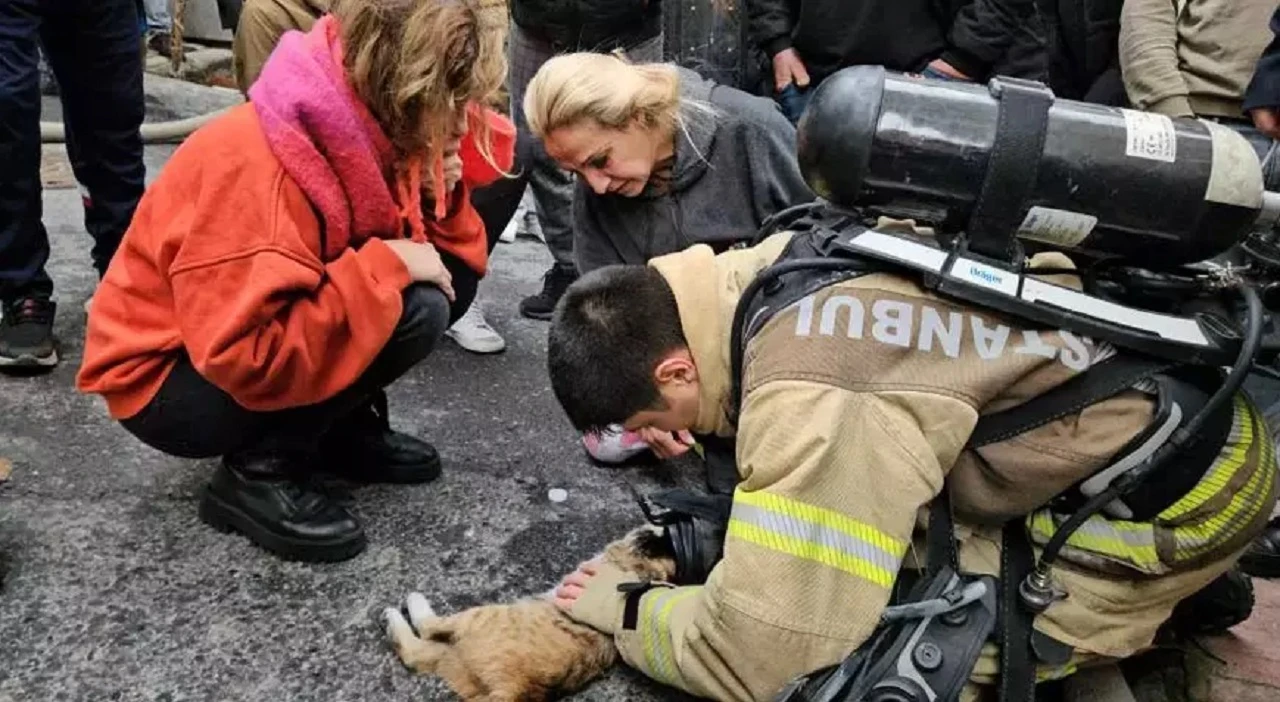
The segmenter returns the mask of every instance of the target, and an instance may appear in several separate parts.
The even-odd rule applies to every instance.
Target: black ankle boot
[[[1253,611],[1255,602],[1254,589],[1250,577],[1237,566],[1232,568],[1200,590],[1177,604],[1165,626],[1173,635],[1183,638],[1222,634],[1232,627],[1247,620]]]
[[[542,321],[550,320],[557,304],[568,288],[578,277],[576,269],[571,266],[563,266],[556,263],[544,276],[542,290],[537,294],[523,299],[519,306],[520,313],[526,317]]]
[[[333,475],[358,483],[420,484],[435,480],[441,473],[441,461],[438,453],[432,445],[421,439],[390,429],[386,394],[379,390],[367,405],[341,420],[331,429],[322,442],[325,470]]]
[[[1275,518],[1270,521],[1262,533],[1256,538],[1242,557],[1239,563],[1245,572],[1255,577],[1268,578],[1280,578],[1280,518]]]
[[[312,485],[300,480],[288,461],[281,457],[261,454],[225,456],[222,465],[215,473],[199,504],[199,514],[202,520],[220,531],[235,531],[243,534],[260,547],[288,560],[328,562],[347,560],[365,549],[367,542],[361,525],[350,512]]]

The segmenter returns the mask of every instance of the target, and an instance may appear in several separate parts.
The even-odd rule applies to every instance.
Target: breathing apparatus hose
[[[1047,581],[1048,573],[1070,536],[1103,507],[1135,487],[1179,453],[1185,444],[1194,439],[1207,421],[1236,394],[1253,365],[1252,361],[1260,348],[1263,326],[1263,307],[1259,295],[1251,285],[1241,283],[1237,288],[1247,304],[1247,315],[1243,340],[1238,357],[1224,381],[1207,402],[1183,427],[1179,427],[1148,461],[1117,478],[1110,486],[1087,501],[1058,528],[1046,544],[1034,571],[1028,577],[1023,587],[1042,587]],[[1031,585],[1032,579],[1040,579],[1038,583]]]

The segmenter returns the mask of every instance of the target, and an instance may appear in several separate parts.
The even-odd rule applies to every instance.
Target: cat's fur
[[[382,615],[390,642],[404,664],[417,673],[439,676],[466,702],[532,702],[550,699],[580,690],[614,664],[618,655],[611,637],[570,619],[553,604],[550,593],[507,604],[483,605],[449,616],[438,616],[422,594],[412,592],[405,601],[409,622],[398,609],[388,608]],[[606,547],[602,558],[647,580],[666,581],[674,576],[675,564],[667,541],[652,527],[642,527]]]

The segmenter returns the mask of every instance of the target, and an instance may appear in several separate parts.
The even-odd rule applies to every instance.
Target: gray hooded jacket
[[[792,205],[816,199],[801,177],[797,163],[795,130],[773,101],[706,80],[693,71],[680,68],[681,95],[713,106],[714,116],[688,108],[682,109],[684,128],[678,128],[670,187],[664,194],[647,191],[636,197],[597,194],[580,178],[574,194],[574,249],[578,271],[583,274],[609,264],[643,264],[653,257],[678,251],[698,243],[707,243],[718,251],[752,237],[765,217]]]

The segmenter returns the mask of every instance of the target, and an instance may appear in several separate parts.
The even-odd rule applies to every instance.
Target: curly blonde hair
[[[339,23],[348,82],[384,130],[402,159],[439,163],[454,124],[468,102],[487,103],[502,88],[507,70],[504,46],[507,28],[504,0],[334,0],[331,11]],[[473,135],[483,157],[496,168],[487,134]]]

